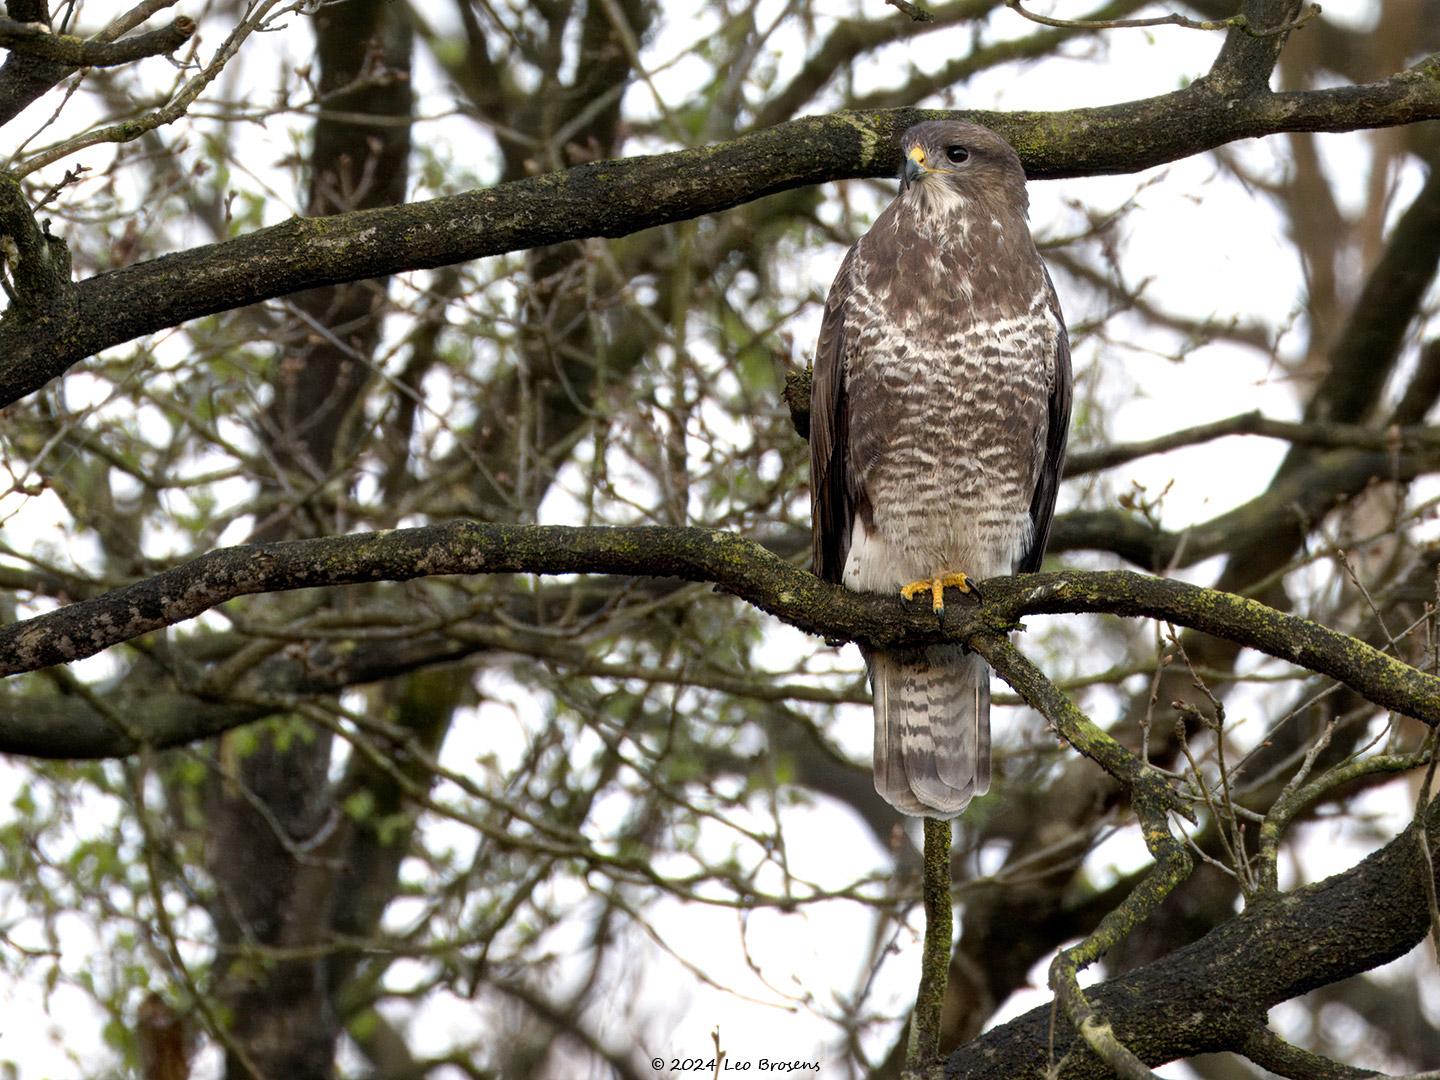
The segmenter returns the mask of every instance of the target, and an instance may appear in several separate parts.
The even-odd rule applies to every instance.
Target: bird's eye
[[[952,145],[946,148],[946,155],[949,161],[956,164],[962,163],[967,160],[970,155],[968,149],[960,145]]]

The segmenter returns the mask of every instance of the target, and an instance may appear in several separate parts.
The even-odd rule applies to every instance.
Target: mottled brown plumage
[[[978,125],[945,121],[917,124],[902,138],[905,165],[900,193],[845,257],[827,300],[813,371],[811,421],[814,565],[819,576],[860,591],[895,592],[908,583],[959,572],[974,578],[1038,569],[1048,535],[1065,448],[1072,387],[1068,343],[1055,292],[1028,230],[1024,171],[1016,154],[998,135]],[[989,785],[989,673],[984,663],[955,645],[867,655],[875,706],[875,778],[877,790],[903,813],[952,818]]]

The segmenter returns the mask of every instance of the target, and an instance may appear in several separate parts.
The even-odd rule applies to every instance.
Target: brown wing
[[[847,558],[855,509],[855,499],[847,472],[849,433],[849,413],[845,387],[846,303],[851,291],[855,248],[851,248],[842,263],[828,295],[812,370],[810,425],[813,571],[819,578],[839,584]]]
[[[1045,273],[1049,307],[1059,326],[1054,359],[1054,379],[1048,405],[1048,423],[1042,464],[1030,508],[1032,527],[1030,544],[1019,562],[1018,571],[1027,573],[1038,571],[1042,561],[1051,526],[1067,443],[1073,384],[1068,336],[1056,293],[1047,269]]]

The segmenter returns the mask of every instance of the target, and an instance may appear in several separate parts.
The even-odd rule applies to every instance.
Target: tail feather
[[[990,785],[989,670],[982,660],[948,644],[896,654],[876,653],[868,657],[873,692],[875,719],[874,772],[876,790],[896,809],[913,816],[953,818],[962,812],[974,796],[985,794]]]

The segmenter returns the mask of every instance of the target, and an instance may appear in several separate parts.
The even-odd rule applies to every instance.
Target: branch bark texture
[[[1432,848],[1440,839],[1440,806],[1438,802],[1410,829],[1348,871],[1270,901],[1259,902],[1195,942],[1154,963],[1087,991],[1112,1024],[1118,1037],[1144,1062],[1152,1066],[1194,1054],[1242,1049],[1276,1004],[1391,961],[1421,942],[1428,928],[1422,836],[1426,832]],[[1099,1080],[1113,1075],[1066,1024],[1056,1026],[1053,1060],[1061,1063],[1057,1074],[1048,1074],[1051,1007],[1047,1004],[994,1029],[952,1054],[936,1076],[976,1080],[1057,1075],[1065,1080]]]
[[[23,55],[73,68],[119,66],[152,56],[174,52],[195,34],[196,24],[192,19],[181,15],[166,27],[117,41],[89,41],[68,35],[52,33],[40,24],[0,17],[0,47]]]
[[[1106,107],[1053,112],[957,113],[907,108],[800,118],[719,145],[591,164],[456,196],[317,219],[298,219],[219,244],[203,246],[98,275],[77,285],[78,310],[67,325],[38,337],[20,320],[0,319],[0,406],[24,397],[99,350],[193,319],[314,287],[445,265],[579,238],[615,237],[724,210],[781,191],[838,179],[890,175],[900,134],[918,120],[960,115],[994,128],[1015,145],[1032,177],[1041,179],[1132,172],[1212,149],[1231,141],[1290,131],[1345,131],[1440,119],[1440,59],[1434,58],[1376,83],[1313,91],[1227,96],[1204,78],[1172,94]]]
[[[551,574],[596,573],[675,578],[709,582],[800,629],[836,641],[856,641],[878,649],[997,636],[1013,630],[1024,615],[1090,612],[1158,618],[1235,642],[1334,678],[1374,702],[1433,725],[1440,724],[1440,680],[1348,636],[1236,595],[1122,571],[1075,571],[996,578],[983,583],[983,604],[951,605],[939,621],[925,604],[907,604],[896,598],[855,593],[826,583],[782,559],[755,542],[729,532],[694,528],[517,526],[456,522],[436,526],[222,548],[130,586],[0,629],[0,675],[10,675],[91,656],[111,646],[184,621],[229,600],[255,594],[325,586],[407,580],[444,574],[507,573]],[[43,746],[8,744],[0,738],[0,750],[43,754]]]

